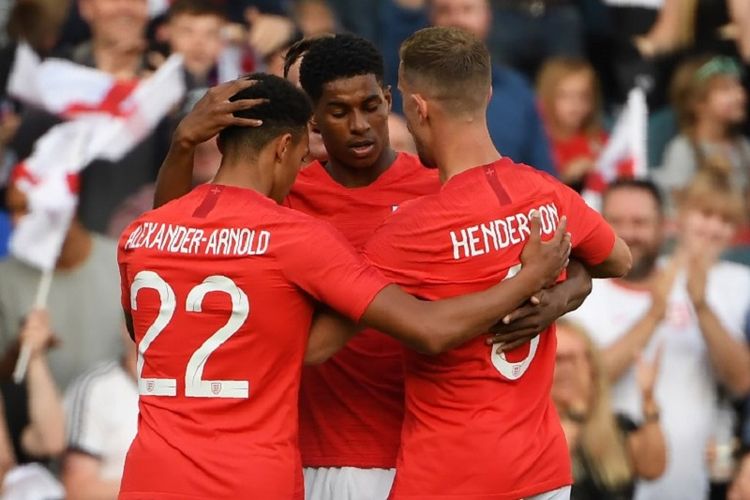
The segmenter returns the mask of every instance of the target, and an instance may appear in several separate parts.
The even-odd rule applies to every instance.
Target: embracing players
[[[358,249],[362,249],[371,235],[396,208],[407,201],[440,190],[436,172],[423,168],[416,157],[392,151],[388,141],[387,119],[390,108],[390,90],[383,86],[383,59],[371,42],[352,35],[337,35],[320,39],[303,41],[299,51],[290,51],[291,74],[297,72],[298,54],[302,53],[303,86],[314,102],[314,125],[321,134],[328,150],[329,161],[312,163],[301,171],[286,202],[290,206],[331,223]],[[386,499],[392,483],[404,412],[403,349],[396,341],[370,329],[353,338],[337,355],[323,365],[304,368],[300,399],[300,443],[305,474],[306,495],[310,499],[326,500],[333,493],[337,499],[380,500]],[[214,95],[208,95],[183,122],[175,137],[172,150],[160,173],[157,200],[164,201],[189,191],[192,165],[190,154],[194,145],[209,138],[234,119],[221,100]],[[590,281],[582,267],[571,263],[567,281],[542,293],[543,307],[524,306],[521,320],[505,327],[506,331],[517,328],[521,339],[527,340],[538,333],[538,324],[547,325],[560,315],[578,306],[589,289]]]
[[[118,249],[123,303],[129,330],[138,346],[139,431],[127,455],[120,499],[200,498],[205,499],[302,499],[302,473],[297,441],[299,379],[315,301],[327,304],[354,321],[360,320],[389,332],[411,347],[433,353],[458,345],[484,331],[550,281],[565,267],[570,246],[562,224],[549,244],[540,243],[542,221],[537,215],[531,224],[524,256],[528,267],[513,280],[493,286],[482,293],[436,302],[419,301],[392,285],[362,259],[330,225],[278,204],[286,197],[308,149],[306,128],[311,110],[306,97],[286,81],[267,75],[252,75],[254,82],[239,81],[210,91],[221,96],[230,110],[263,100],[235,123],[262,120],[261,127],[228,126],[218,136],[223,159],[215,180],[162,207],[142,215],[123,232]],[[341,344],[333,317],[328,324],[313,327],[309,343],[326,352]]]

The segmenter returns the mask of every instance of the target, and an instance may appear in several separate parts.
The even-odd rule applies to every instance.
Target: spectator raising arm
[[[48,313],[43,310],[36,310],[29,314],[21,334],[21,343],[31,346],[32,353],[27,376],[27,387],[30,423],[24,428],[21,438],[21,446],[27,454],[36,457],[47,457],[59,455],[65,448],[65,419],[61,399],[46,360],[46,351],[52,340],[53,335],[50,327]]]
[[[750,349],[745,341],[734,339],[718,318],[706,300],[706,286],[710,264],[706,259],[700,256],[696,256],[689,259],[687,288],[689,296],[697,316],[701,332],[706,343],[711,363],[718,379],[724,386],[737,396],[746,396],[750,391]]]

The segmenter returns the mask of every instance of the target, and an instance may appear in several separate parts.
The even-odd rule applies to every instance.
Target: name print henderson
[[[529,226],[529,218],[534,210],[539,211],[540,215],[543,235],[550,235],[554,233],[560,220],[558,208],[554,203],[547,203],[529,211],[513,214],[501,219],[497,219],[464,228],[457,231],[450,231],[454,260],[482,255],[494,251],[498,251],[525,241],[530,233]]]
[[[125,245],[125,249],[145,248],[172,253],[231,256],[254,255],[262,255],[266,253],[270,244],[271,235],[270,231],[245,228],[228,228],[212,229],[207,237],[205,230],[181,225],[149,222],[143,222],[130,235]]]

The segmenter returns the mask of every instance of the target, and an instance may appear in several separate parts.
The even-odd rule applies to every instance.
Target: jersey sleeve
[[[587,205],[581,196],[572,189],[558,182],[557,189],[564,207],[564,211],[568,219],[567,229],[572,238],[573,255],[587,264],[592,265],[598,265],[608,258],[613,249],[616,238],[615,232],[599,213]]]
[[[309,218],[302,224],[298,224],[294,232],[297,238],[292,238],[283,248],[279,255],[282,271],[288,279],[319,301],[328,305],[351,319],[358,321],[377,294],[390,283],[379,271],[367,263],[345,239],[330,224]]]

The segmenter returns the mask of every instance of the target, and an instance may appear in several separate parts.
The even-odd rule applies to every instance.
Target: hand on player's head
[[[183,118],[178,127],[176,133],[177,140],[183,141],[191,146],[195,146],[212,138],[227,126],[259,127],[264,123],[260,120],[235,116],[236,112],[250,109],[268,101],[264,99],[242,99],[230,101],[230,98],[243,90],[255,85],[255,80],[242,78],[212,87],[196,104],[190,113]]]
[[[553,237],[547,242],[542,242],[542,225],[540,213],[535,210],[529,216],[529,228],[530,232],[528,241],[521,254],[521,261],[525,270],[535,272],[543,282],[543,287],[549,286],[555,282],[564,268],[568,266],[571,249],[571,241],[570,234],[566,232],[567,224],[567,219],[564,215],[560,220]]]

